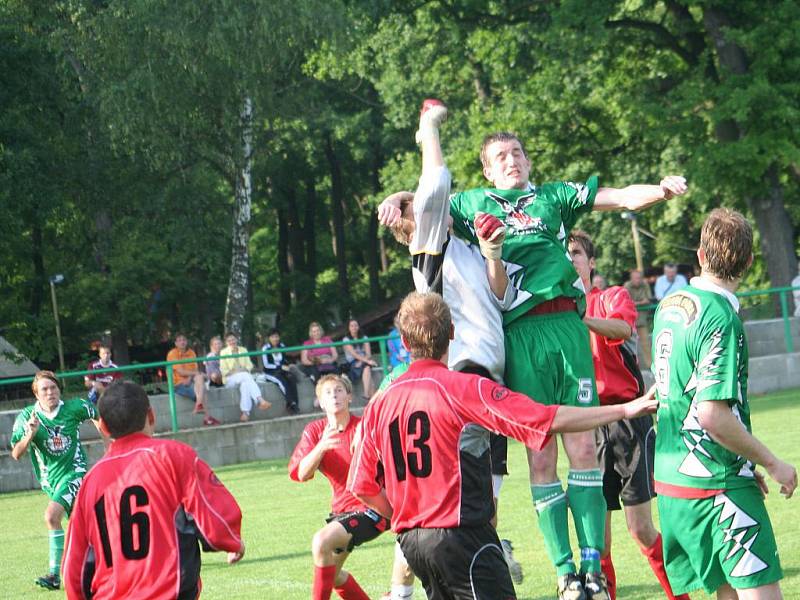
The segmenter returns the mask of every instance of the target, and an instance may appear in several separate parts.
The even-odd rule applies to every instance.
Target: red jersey
[[[640,373],[635,348],[629,349],[625,346],[625,340],[607,338],[590,330],[591,344],[597,388],[601,406],[623,403],[632,400],[643,392],[640,386]],[[594,287],[586,296],[587,306],[586,315],[589,317],[607,319],[620,319],[626,322],[635,333],[638,312],[629,293],[624,287],[614,286],[602,291]]]
[[[122,372],[116,371],[118,372],[109,372],[97,374],[88,374],[84,377],[88,380],[96,381],[105,385],[110,385],[114,380],[121,379],[123,376]],[[99,359],[89,364],[88,369],[90,371],[109,368],[115,368],[118,366],[110,361],[108,365],[103,365]]]
[[[392,528],[397,533],[414,528],[448,528],[486,524],[495,512],[490,485],[477,499],[470,496],[472,491],[466,482],[481,478],[481,474],[468,472],[476,462],[466,460],[471,448],[462,445],[462,432],[473,423],[492,431],[514,438],[539,451],[549,440],[551,424],[559,407],[542,405],[491,380],[477,375],[449,371],[443,363],[433,360],[418,360],[366,407],[362,421],[362,435],[349,473],[348,490],[360,497],[378,495],[381,489],[376,480],[380,463],[384,465],[386,496],[393,509]]]
[[[341,439],[341,444],[325,452],[318,468],[329,481],[333,492],[331,507],[331,513],[337,514],[341,513],[362,511],[367,508],[346,489],[348,472],[353,456],[351,450],[352,441],[358,424],[362,418],[351,414],[350,419],[345,429],[338,435]],[[288,465],[290,479],[300,481],[298,474],[299,462],[308,455],[319,442],[328,424],[328,420],[324,418],[309,423],[305,428],[302,435],[293,452]]]
[[[197,598],[201,589],[199,540],[207,548],[232,552],[241,551],[243,547],[240,535],[241,513],[238,504],[207,464],[187,445],[172,440],[154,439],[139,432],[115,439],[105,455],[85,476],[69,523],[62,566],[66,592],[69,599],[164,598]]]

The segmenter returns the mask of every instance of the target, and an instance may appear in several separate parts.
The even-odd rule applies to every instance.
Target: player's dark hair
[[[55,383],[60,392],[62,390],[61,385],[55,374],[51,371],[47,370],[40,370],[35,373],[34,378],[31,385],[32,390],[35,396],[37,394],[38,386],[38,381],[42,379],[48,379]]]
[[[101,395],[98,401],[98,412],[112,438],[116,439],[132,433],[139,432],[144,428],[150,404],[148,395],[141,386],[133,382],[121,380],[116,380],[110,384]]]
[[[568,238],[568,244],[575,243],[580,245],[587,257],[587,259],[591,259],[596,258],[595,249],[592,239],[585,231],[578,229],[571,232]]]
[[[494,132],[484,137],[481,145],[480,158],[483,167],[490,167],[487,152],[488,146],[496,142],[510,142],[514,141],[518,142],[526,159],[528,155],[523,143],[515,134],[508,132]]]
[[[412,292],[403,301],[398,312],[396,323],[402,337],[406,344],[413,359],[440,359],[447,351],[450,342],[451,322],[451,314],[449,308],[440,295],[432,292],[423,294]]]
[[[702,269],[723,280],[732,280],[740,278],[749,266],[753,250],[753,237],[752,226],[742,214],[734,210],[726,208],[717,208],[710,213],[701,230],[700,247],[705,251],[705,263]]]
[[[271,328],[268,333],[268,337],[272,336],[273,335],[280,335],[280,331],[279,329],[274,327],[275,328]]]

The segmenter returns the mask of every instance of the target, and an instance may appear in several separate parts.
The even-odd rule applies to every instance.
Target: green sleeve
[[[732,404],[738,402],[740,398],[739,381],[740,345],[743,341],[743,334],[733,319],[720,319],[712,321],[699,331],[693,345],[695,349],[695,362],[696,392],[694,397],[696,401],[727,401]]]
[[[378,389],[379,392],[383,392],[391,383],[408,370],[410,363],[401,363],[392,369],[389,373],[383,380],[380,385]]]
[[[598,188],[598,180],[597,176],[592,176],[585,183],[567,182],[561,182],[556,184],[556,193],[560,203],[562,220],[567,231],[573,229],[579,218],[584,214],[591,211],[593,207]]]
[[[450,197],[450,215],[453,220],[453,229],[456,236],[466,241],[473,243],[478,243],[472,224],[474,220],[475,209],[465,192],[460,192]]]
[[[12,448],[24,437],[27,422],[30,417],[30,410],[25,409],[18,414],[15,420],[10,441],[10,444]]]

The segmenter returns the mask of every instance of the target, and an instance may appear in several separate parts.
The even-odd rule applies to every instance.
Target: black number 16
[[[150,538],[150,522],[149,515],[145,512],[132,512],[132,499],[135,503],[136,508],[149,505],[149,498],[146,490],[141,486],[130,486],[123,491],[120,498],[120,516],[119,520],[121,549],[123,557],[133,560],[145,558],[149,554]],[[99,530],[104,559],[108,567],[113,566],[112,551],[109,536],[103,494],[93,506]],[[134,546],[134,528],[138,534],[138,546]]]
[[[415,477],[422,478],[430,476],[432,469],[432,456],[430,446],[426,443],[430,437],[430,420],[428,414],[423,411],[416,411],[409,416],[407,434],[418,436],[411,443],[416,450],[403,453],[400,430],[399,418],[394,419],[389,426],[393,458],[398,481],[404,481],[407,477],[407,470]]]

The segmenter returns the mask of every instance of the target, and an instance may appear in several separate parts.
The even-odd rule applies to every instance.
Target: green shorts
[[[505,327],[505,346],[506,354],[505,383],[511,389],[529,396],[538,402],[546,405],[597,406],[598,402],[591,349],[588,329],[575,311],[522,316]]]
[[[83,474],[72,477],[66,477],[58,482],[55,488],[47,487],[42,488],[45,493],[52,501],[62,505],[65,509],[68,517],[70,514],[82,482]]]
[[[779,560],[774,534],[760,490],[754,485],[724,492],[707,499],[685,499],[658,495],[658,506],[662,532],[664,563],[674,594],[687,593],[702,587],[710,595],[726,582],[736,589],[753,588],[778,582],[783,576]]]

